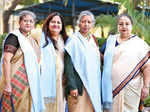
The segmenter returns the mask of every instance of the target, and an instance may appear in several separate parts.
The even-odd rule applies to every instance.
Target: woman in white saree
[[[144,100],[148,95],[149,94],[150,74],[150,62],[149,57],[150,53],[149,52],[150,48],[149,47],[144,40],[140,39],[138,36],[134,35],[131,33],[133,24],[132,20],[130,16],[126,14],[121,14],[118,18],[118,30],[120,34],[114,35],[110,35],[105,43],[102,48],[101,51],[104,55],[104,67],[103,76],[106,75],[106,70],[108,75],[112,75],[112,79],[113,97],[113,112],[138,112],[138,110],[140,99]]]

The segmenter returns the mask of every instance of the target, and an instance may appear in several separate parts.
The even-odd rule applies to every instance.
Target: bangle
[[[144,86],[142,87],[144,88],[150,88],[150,86],[148,85]]]

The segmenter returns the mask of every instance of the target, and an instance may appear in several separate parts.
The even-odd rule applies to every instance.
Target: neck
[[[26,37],[28,36],[29,32],[25,32],[20,29],[19,29],[22,34]]]
[[[128,40],[131,36],[131,34],[129,35],[120,35],[120,39],[124,40]]]
[[[90,33],[86,33],[80,32],[83,37],[87,38],[89,34]]]
[[[131,37],[131,35],[126,36],[128,35],[120,35],[120,38],[118,38],[118,42],[121,43],[130,39]]]
[[[51,36],[56,42],[58,40],[59,36],[60,35],[53,35]]]

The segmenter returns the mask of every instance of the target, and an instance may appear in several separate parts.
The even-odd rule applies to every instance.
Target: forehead
[[[34,20],[33,16],[29,15],[24,15],[23,14],[22,19],[30,19]]]
[[[87,20],[92,20],[92,19],[91,15],[84,15],[81,17],[81,21],[86,19]]]
[[[53,16],[51,20],[60,20],[61,22],[61,20],[60,16],[56,15],[57,16]]]
[[[131,21],[127,16],[124,16],[120,17],[120,18],[118,22],[131,22]]]

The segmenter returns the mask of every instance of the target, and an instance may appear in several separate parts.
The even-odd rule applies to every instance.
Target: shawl
[[[39,65],[37,60],[38,60],[33,48],[32,47],[31,45],[24,35],[22,35],[20,31],[19,30],[19,29],[12,31],[11,33],[17,36],[18,38],[19,43],[24,55],[24,62],[28,80],[31,93],[32,99],[32,106],[31,111],[34,112],[39,112],[44,109],[44,102],[42,98],[41,92],[40,79],[40,70]]]
[[[49,97],[55,100],[56,96],[56,55],[54,47],[52,41],[48,38],[49,43],[48,45],[44,47],[45,43],[46,45],[45,37],[44,33],[42,33],[41,42],[40,41],[41,57],[41,87],[43,98],[45,97]]]
[[[78,74],[82,81],[84,86],[85,87],[93,105],[95,112],[101,112],[101,91],[100,93],[101,87],[101,78],[100,63],[100,59],[98,55],[97,57],[97,52],[88,42],[79,32],[76,32],[69,38],[68,39],[65,46],[65,50],[68,52],[71,57],[73,65]]]
[[[112,63],[114,52],[116,40],[116,39],[117,38],[112,35],[110,35],[107,40],[106,49],[104,55],[104,63],[102,77],[102,100],[104,104],[107,103],[112,103],[112,94],[109,93],[112,93],[112,81],[111,77],[112,71]]]

